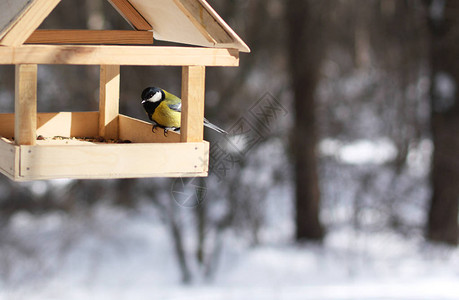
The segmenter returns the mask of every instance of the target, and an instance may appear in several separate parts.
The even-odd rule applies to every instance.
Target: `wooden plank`
[[[181,125],[181,142],[199,142],[203,140],[204,103],[205,91],[205,67],[201,66],[186,66],[182,68],[182,87],[181,96],[182,102]]]
[[[44,146],[42,145],[48,146],[52,146],[57,145],[61,146],[70,145],[85,145],[92,144],[96,146],[97,142],[88,141],[77,139],[45,139],[43,140],[37,140],[37,146]]]
[[[225,43],[223,39],[222,42],[221,47],[229,47],[227,48],[233,47],[237,49],[242,52],[250,53],[251,51],[247,45],[236,33],[221,17],[207,2],[206,0],[197,0],[202,6],[209,15],[213,18],[215,22],[219,24],[223,30],[231,37],[232,43]],[[215,29],[210,29],[209,27],[211,24],[213,28],[213,22],[210,18],[210,24],[208,21],[206,29],[208,29],[211,34],[219,34],[214,32]],[[182,0],[185,1],[190,2],[190,0]]]
[[[190,47],[148,46],[97,46],[75,45],[25,45],[18,47],[0,47],[0,64],[22,64],[26,63],[47,64],[95,65],[105,64],[110,65],[163,66],[191,66],[195,65],[210,66],[238,66],[239,62],[239,51],[232,49],[222,49]]]
[[[99,136],[110,139],[118,139],[118,124],[119,106],[120,84],[120,65],[100,65],[99,112]]]
[[[205,1],[197,0],[179,0],[151,0],[147,1],[143,0],[129,0],[130,2],[154,28],[155,39],[207,47],[230,48],[245,52],[251,52],[247,46],[237,35]]]
[[[203,23],[201,18],[202,14],[198,11],[198,15],[197,16],[193,15],[193,12],[189,11],[185,5],[183,4],[181,0],[173,0],[173,1],[176,5],[186,16],[201,34],[204,38],[205,37],[208,42],[213,45],[216,45],[218,42],[206,29]],[[203,12],[203,10],[200,11]]]
[[[147,1],[141,0],[129,0],[130,2],[154,28],[154,36],[156,40],[162,40],[187,44],[211,47],[215,46],[214,41],[209,41],[208,36],[203,35],[199,30],[183,12],[179,8],[173,0],[151,0]]]
[[[27,39],[38,27],[57,5],[61,0],[33,0],[27,7],[22,14],[15,23],[10,29],[3,37],[0,42],[0,45],[9,46],[19,46],[23,44]]]
[[[99,112],[60,112],[56,113],[40,113],[37,115],[38,119],[37,126],[37,135],[41,135],[44,137],[62,136],[67,137],[92,137],[98,135],[98,126]]]
[[[0,137],[5,137],[9,139],[15,138],[14,137],[14,128],[15,124],[14,113],[4,113],[0,114]]]
[[[0,172],[6,175],[11,179],[18,175],[19,165],[19,147],[14,145],[9,141],[1,137],[0,142]]]
[[[98,135],[98,128],[99,112],[56,112],[52,113],[37,113],[37,135],[41,135],[44,137],[62,136],[67,137],[89,137]],[[11,113],[7,114],[0,114],[0,136],[10,138],[14,137],[14,114]]]
[[[120,30],[36,30],[26,41],[27,44],[111,44],[116,45],[139,44],[153,44],[153,33],[148,31]]]
[[[16,144],[21,145],[34,145],[36,140],[37,116],[37,64],[29,64],[27,65],[16,65],[15,74],[15,125],[14,136]]]
[[[206,176],[208,169],[209,144],[205,141],[198,143],[163,143],[141,144],[104,144],[70,145],[60,146],[43,144],[39,146],[21,146],[20,157],[21,164],[20,169],[20,176],[25,180],[60,178],[78,178],[85,179],[108,178],[157,177],[196,176]]]
[[[215,43],[233,43],[233,39],[209,12],[205,8],[204,10],[201,3],[195,0],[173,0],[177,5],[203,35],[209,38],[209,41]]]
[[[127,22],[131,24],[131,26],[137,30],[152,30],[152,27],[144,18],[132,5],[128,0],[108,0],[117,11],[124,17]]]
[[[125,140],[129,140],[135,143],[175,143],[180,142],[180,134],[172,131],[168,132],[167,136],[164,136],[164,131],[159,128],[153,133],[152,130],[152,124],[148,122],[143,121],[130,117],[123,115],[119,115],[119,138]]]

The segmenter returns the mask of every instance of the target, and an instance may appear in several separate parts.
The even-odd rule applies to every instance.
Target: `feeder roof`
[[[205,0],[108,0],[127,21],[137,30],[152,30],[154,39],[200,46],[220,48],[232,48],[244,52],[251,52],[244,42],[225,22]],[[4,38],[13,27],[21,26],[21,31],[27,36],[24,40],[29,37],[61,0],[1,0],[0,5],[0,39]],[[151,26],[144,27],[136,25],[137,21]]]

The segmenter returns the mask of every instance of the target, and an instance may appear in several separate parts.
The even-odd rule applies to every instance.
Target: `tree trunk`
[[[190,283],[192,279],[192,274],[189,265],[184,242],[183,233],[182,227],[180,223],[180,217],[176,215],[178,215],[177,208],[175,203],[169,203],[168,211],[169,210],[168,218],[171,234],[173,240],[175,253],[178,261],[182,277],[182,283],[186,284]]]
[[[315,94],[321,62],[324,55],[324,44],[323,32],[327,22],[324,17],[327,13],[328,1],[321,1],[289,0],[286,7],[287,37],[288,54],[292,85],[294,94],[295,124],[292,140],[292,146],[294,154],[295,166],[296,201],[296,240],[322,240],[324,233],[319,217],[320,207],[320,196],[319,183],[317,171],[316,146],[317,142],[315,114],[316,105]]]
[[[447,0],[445,4],[442,15],[431,16],[430,24],[431,28],[431,78],[432,82],[431,93],[432,104],[431,122],[434,147],[431,176],[431,181],[433,192],[428,221],[427,236],[430,240],[454,245],[458,245],[459,229],[458,225],[459,199],[459,105],[458,101],[459,71],[459,13],[459,1],[453,0]],[[430,6],[441,5],[439,1],[433,1]],[[431,6],[430,12],[435,11]]]

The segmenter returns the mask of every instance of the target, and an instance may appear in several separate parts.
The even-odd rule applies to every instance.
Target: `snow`
[[[433,108],[438,112],[444,112],[448,110],[453,107],[455,103],[456,91],[456,87],[454,79],[448,74],[444,72],[440,72],[435,75],[434,86],[434,103]]]
[[[394,159],[397,154],[397,150],[393,142],[386,138],[379,138],[381,139],[369,140],[365,139],[353,141],[352,143],[344,143],[334,139],[323,139],[319,145],[319,148],[322,155],[329,156],[333,156],[343,163],[352,164],[382,164]]]
[[[428,299],[459,299],[459,249],[442,247],[426,243],[419,234],[406,237],[389,230],[366,232],[343,226],[330,231],[322,245],[310,243],[296,245],[289,241],[291,226],[276,227],[274,223],[268,224],[264,231],[264,236],[283,234],[284,238],[272,239],[257,247],[248,248],[237,242],[238,237],[231,234],[227,235],[221,264],[215,280],[208,282],[202,281],[189,285],[182,285],[179,280],[180,276],[167,230],[157,219],[154,209],[147,204],[135,211],[126,211],[101,203],[91,214],[77,214],[70,216],[58,213],[49,213],[41,216],[19,213],[12,219],[7,235],[23,248],[29,250],[21,252],[6,246],[8,240],[3,231],[0,261],[2,268],[0,290],[0,299],[99,299],[225,299]],[[278,222],[285,220],[291,208],[283,203],[279,210]],[[4,267],[8,260],[16,262],[6,272]]]
[[[364,299],[427,299],[432,300],[459,299],[459,249],[430,244],[423,239],[422,227],[425,222],[426,202],[429,193],[423,181],[427,176],[433,145],[427,138],[409,146],[407,177],[399,177],[395,183],[389,169],[383,165],[396,155],[395,147],[389,139],[378,138],[345,142],[335,139],[322,140],[319,147],[322,158],[323,199],[321,217],[328,231],[322,244],[313,243],[295,244],[293,240],[294,224],[293,186],[289,183],[269,189],[274,184],[268,177],[257,175],[257,168],[247,169],[239,175],[248,179],[255,178],[267,185],[268,193],[259,209],[264,210],[265,222],[259,233],[260,245],[253,246],[242,233],[228,230],[224,235],[221,259],[214,278],[210,280],[198,277],[189,285],[181,284],[181,276],[169,230],[159,217],[156,208],[150,203],[144,203],[135,209],[121,209],[101,200],[92,210],[80,208],[70,214],[55,212],[38,215],[22,212],[14,214],[7,227],[0,228],[0,300],[7,299],[76,299],[118,300],[129,299],[213,299],[232,300],[257,299],[288,300],[321,299],[345,300]],[[357,174],[373,171],[373,188],[371,197],[359,196],[355,182],[361,179]],[[387,203],[378,198],[378,194],[396,193],[409,190],[393,203]],[[393,212],[409,229],[396,231],[389,226]],[[195,213],[192,208],[179,206],[173,202],[187,223]],[[268,158],[282,156],[280,141],[276,147],[271,146],[265,154]],[[23,186],[40,195],[45,189],[42,183],[31,183]],[[64,188],[70,181],[60,180],[46,183],[56,189]],[[188,246],[193,244],[192,228],[186,228],[184,235]],[[279,169],[287,163],[280,159],[266,165]],[[267,160],[261,153],[254,156],[262,162]],[[218,213],[214,206],[212,217]]]
[[[459,249],[431,244],[424,240],[422,230],[425,221],[426,201],[429,192],[423,181],[427,177],[433,145],[427,138],[409,146],[407,177],[396,178],[384,164],[397,155],[393,142],[385,137],[344,142],[336,139],[323,139],[318,147],[325,161],[321,168],[323,199],[321,217],[328,231],[323,243],[305,243],[299,245],[293,242],[294,223],[293,186],[289,183],[270,189],[274,184],[268,176],[257,174],[257,168],[247,169],[239,175],[247,180],[256,178],[270,190],[259,209],[264,210],[265,222],[259,233],[260,245],[253,246],[242,233],[228,230],[224,235],[221,259],[214,278],[210,280],[198,277],[188,286],[180,282],[181,276],[169,230],[159,217],[156,208],[150,203],[144,203],[135,209],[125,209],[100,201],[92,210],[80,208],[70,214],[55,212],[38,215],[22,212],[14,214],[7,227],[0,228],[0,299],[26,299],[30,300],[67,299],[71,300],[90,299],[104,300],[197,299],[247,300],[251,299],[286,300],[328,299],[333,300],[385,299],[396,300],[440,300],[459,299]],[[359,196],[355,182],[360,180],[359,172],[366,176],[368,170],[375,173],[371,178],[374,190],[370,197]],[[282,157],[280,141],[276,147],[272,146],[254,156],[262,162],[269,157]],[[196,212],[191,208],[181,206],[173,202],[186,225]],[[389,226],[394,213],[408,229],[396,231]],[[393,204],[378,198],[378,194],[396,194],[404,191]],[[35,193],[41,194],[45,188],[40,182],[24,185]],[[65,187],[69,180],[46,182],[56,189]],[[185,229],[184,236],[188,246],[193,244],[190,227]],[[287,163],[279,159],[266,167],[281,169]],[[212,208],[212,218],[219,214],[217,206]]]
[[[442,21],[444,18],[444,14],[446,1],[444,0],[433,0],[430,5],[430,11],[429,11],[431,19],[437,22]]]
[[[408,167],[416,174],[421,174],[427,176],[428,172],[430,171],[431,159],[434,147],[432,141],[428,139],[423,139],[417,144],[410,145],[407,160]]]

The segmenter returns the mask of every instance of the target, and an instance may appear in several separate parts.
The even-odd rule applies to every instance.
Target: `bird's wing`
[[[170,109],[175,111],[177,112],[181,112],[181,99],[178,97],[170,93],[166,92],[165,93],[166,95],[165,100],[164,100]]]
[[[179,112],[181,112],[181,106],[182,108],[181,102],[177,103],[167,103],[168,107],[172,110]]]

